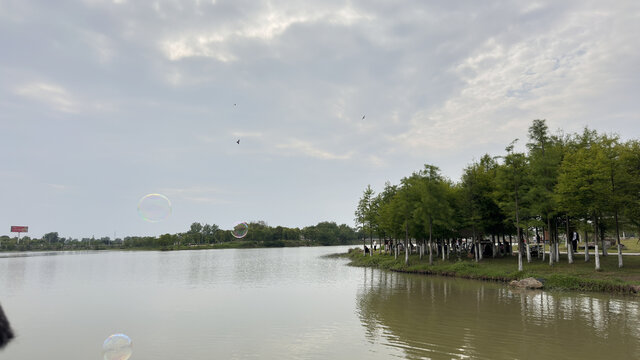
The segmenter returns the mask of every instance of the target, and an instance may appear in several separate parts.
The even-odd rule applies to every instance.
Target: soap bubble
[[[232,232],[232,236],[239,239],[244,237],[247,235],[249,227],[247,223],[245,222],[235,222],[233,226]]]
[[[152,194],[148,194],[141,198],[138,204],[138,213],[145,221],[152,222],[159,222],[166,219],[171,215],[172,209],[170,200],[165,195],[154,193]]]
[[[121,333],[110,335],[104,342],[103,345],[103,360],[127,360],[131,357],[132,353],[132,342],[130,338],[126,335]]]

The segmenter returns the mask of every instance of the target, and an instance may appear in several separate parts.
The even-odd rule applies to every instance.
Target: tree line
[[[599,268],[598,243],[606,256],[605,235],[614,238],[617,246],[619,268],[623,266],[620,232],[623,228],[634,231],[640,230],[640,143],[637,139],[622,141],[618,135],[603,134],[586,127],[581,133],[565,134],[560,131],[556,134],[550,134],[545,120],[534,120],[529,129],[525,152],[515,151],[516,139],[507,146],[504,154],[497,156],[484,155],[464,168],[460,181],[454,182],[442,176],[438,167],[428,164],[421,170],[401,179],[397,186],[388,182],[377,195],[369,184],[364,191],[355,210],[355,221],[359,230],[367,235],[372,247],[374,235],[397,250],[398,243],[405,248],[405,263],[414,244],[421,257],[428,251],[431,264],[434,250],[455,248],[464,239],[472,244],[472,248],[482,250],[484,242],[491,247],[492,257],[500,253],[500,236],[506,244],[505,236],[514,237],[518,244],[518,269],[522,271],[524,254],[531,262],[530,245],[532,238],[549,249],[549,264],[559,261],[559,242],[562,237],[573,237],[574,231],[595,244],[596,268]],[[573,249],[569,245],[567,257],[570,264],[574,261]],[[476,261],[482,260],[483,251],[473,251]],[[585,246],[585,261],[590,261],[589,246]]]
[[[32,238],[25,236],[18,241],[18,237],[0,236],[0,250],[11,251],[46,250],[106,249],[111,248],[130,249],[175,249],[185,247],[205,247],[209,246],[226,247],[279,247],[288,246],[339,245],[351,244],[359,238],[357,230],[345,224],[338,225],[334,222],[321,222],[316,225],[308,226],[301,229],[279,226],[273,227],[262,221],[248,222],[248,233],[242,238],[235,238],[232,234],[232,230],[221,230],[218,225],[194,222],[186,232],[156,236],[128,236],[112,239],[108,237],[75,239],[60,237],[58,232],[47,233],[40,238]]]

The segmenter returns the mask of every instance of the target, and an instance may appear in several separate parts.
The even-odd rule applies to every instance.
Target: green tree
[[[622,213],[625,221],[634,227],[639,234],[640,232],[640,145],[640,141],[636,140],[630,140],[623,145],[620,157],[620,162],[622,169],[624,175],[619,183],[619,188],[621,193],[622,205]]]
[[[528,159],[530,168],[530,187],[528,193],[522,195],[527,197],[531,205],[531,212],[538,215],[546,224],[546,232],[543,230],[543,241],[549,241],[550,247],[550,265],[557,260],[553,257],[557,250],[551,251],[551,247],[557,247],[557,242],[552,246],[553,237],[546,239],[546,234],[551,235],[552,230],[551,223],[557,210],[557,205],[554,195],[554,189],[557,182],[558,173],[562,159],[562,137],[553,138],[549,135],[546,120],[539,120],[534,120],[528,131],[529,135],[529,142],[526,144],[529,151]],[[569,262],[572,262],[572,253],[569,257]]]
[[[188,236],[190,240],[198,244],[201,242],[202,236],[202,231],[203,227],[199,222],[195,222],[191,224],[190,229],[188,232]]]
[[[372,255],[373,247],[373,242],[372,238],[373,230],[373,223],[375,220],[375,212],[373,204],[374,196],[374,192],[370,185],[367,185],[367,187],[364,191],[362,196],[358,203],[355,213],[356,218],[355,219],[357,226],[358,224],[365,234],[369,234],[370,240],[370,249],[369,254]],[[363,240],[363,246],[366,247],[366,237]]]
[[[449,227],[452,214],[452,209],[447,198],[447,183],[444,178],[440,175],[438,167],[426,164],[424,170],[417,174],[418,176],[417,188],[419,201],[416,207],[415,215],[417,215],[418,222],[423,224],[424,229],[428,234],[429,264],[433,264],[433,245],[434,225],[441,228],[445,228]],[[421,257],[423,252],[421,245]]]
[[[596,243],[601,233],[601,221],[603,213],[607,210],[608,202],[606,198],[610,188],[610,179],[606,163],[606,157],[600,146],[595,132],[585,129],[582,135],[578,137],[573,149],[566,154],[562,162],[555,191],[557,200],[561,208],[573,217],[591,219],[594,229],[594,235]],[[599,260],[596,252],[596,268],[599,268]]]
[[[52,232],[44,234],[42,240],[47,242],[49,244],[53,243],[57,243],[59,240],[58,232]]]
[[[518,248],[518,271],[523,271],[522,257],[523,251],[523,244],[521,230],[520,219],[521,209],[524,207],[522,203],[522,196],[527,192],[527,176],[528,168],[527,159],[524,153],[514,152],[514,145],[517,139],[506,147],[507,154],[504,158],[504,164],[498,168],[496,199],[500,207],[512,220],[515,226],[517,232]]]

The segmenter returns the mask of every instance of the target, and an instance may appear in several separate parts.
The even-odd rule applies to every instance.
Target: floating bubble
[[[232,232],[232,236],[239,239],[244,237],[247,235],[249,227],[247,223],[245,222],[235,222],[233,226]]]
[[[138,213],[145,221],[152,222],[159,222],[166,219],[171,215],[172,209],[170,200],[165,195],[154,193],[153,194],[149,194],[140,199],[138,206]]]
[[[132,342],[130,338],[126,335],[121,333],[110,335],[104,342],[103,345],[103,360],[127,360],[131,357],[132,353]]]

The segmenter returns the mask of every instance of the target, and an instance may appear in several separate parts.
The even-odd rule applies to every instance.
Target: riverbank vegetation
[[[581,268],[586,261],[594,271],[611,262],[599,256],[608,256],[608,247],[617,246],[617,267],[623,267],[621,238],[626,234],[637,233],[640,227],[640,142],[636,140],[621,141],[617,135],[601,134],[586,127],[581,133],[567,134],[560,132],[550,135],[545,120],[534,120],[528,131],[529,138],[524,152],[516,151],[517,139],[506,146],[505,153],[495,156],[485,154],[465,168],[459,181],[455,182],[442,176],[438,167],[428,164],[421,170],[401,179],[397,186],[387,182],[378,195],[369,185],[364,191],[355,211],[356,222],[369,241],[369,248],[373,248],[375,235],[377,243],[393,256],[394,264],[400,250],[404,253],[404,264],[408,267],[411,252],[415,251],[419,259],[428,256],[427,264],[432,265],[438,249],[466,249],[478,263],[486,257],[505,257],[506,264],[512,262],[510,249],[517,248],[517,272],[525,271],[524,261],[546,263],[552,267],[562,261]],[[571,246],[567,246],[567,256],[560,257],[561,242],[572,244],[573,239],[584,252],[584,261],[578,262]],[[531,254],[532,249],[542,255],[539,259]]]
[[[370,267],[399,272],[448,276],[482,280],[505,282],[531,277],[537,278],[542,281],[545,289],[554,290],[604,291],[626,293],[637,293],[640,289],[640,256],[631,256],[625,257],[626,266],[622,268],[617,267],[617,258],[612,256],[602,258],[600,271],[594,271],[592,264],[582,261],[569,264],[567,260],[567,255],[561,253],[560,260],[555,266],[551,267],[545,263],[536,261],[524,264],[522,271],[518,271],[513,265],[515,256],[498,257],[476,262],[463,254],[451,254],[446,260],[438,259],[429,264],[426,259],[420,259],[418,254],[410,255],[408,264],[403,260],[381,253],[377,253],[372,256],[362,256],[362,249],[353,249],[347,254],[340,255],[351,260],[350,265],[365,267]]]
[[[127,236],[123,238],[112,239],[108,237],[75,239],[60,237],[57,232],[46,233],[41,239],[32,239],[27,236],[21,238],[5,236],[0,236],[0,251],[89,250],[126,249],[137,250],[165,250],[239,248],[278,247],[306,246],[346,245],[356,243],[358,236],[356,230],[344,224],[338,225],[333,222],[321,222],[315,225],[302,228],[272,227],[261,221],[247,223],[248,229],[246,236],[239,238],[234,237],[231,230],[223,230],[216,225],[193,223],[185,233],[165,234],[158,236]]]

